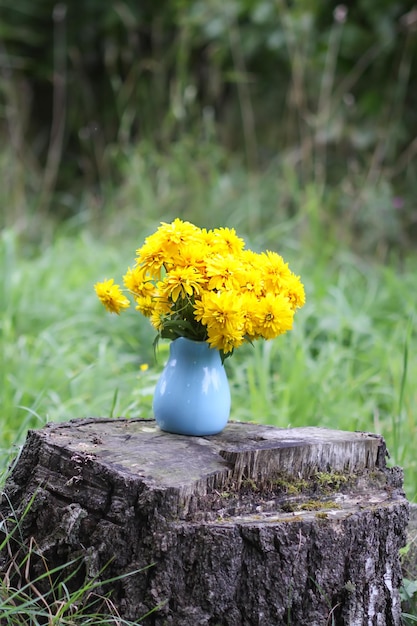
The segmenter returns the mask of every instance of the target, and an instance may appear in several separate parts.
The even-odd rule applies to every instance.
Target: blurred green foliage
[[[412,87],[417,77],[417,12],[407,0],[358,0],[347,3],[277,0],[175,0],[171,2],[126,0],[76,0],[67,3],[50,0],[0,0],[0,133],[12,147],[17,161],[10,179],[16,185],[18,166],[33,170],[33,177],[25,182],[38,210],[64,217],[80,212],[80,189],[95,189],[99,198],[120,181],[132,145],[147,141],[163,153],[186,135],[220,145],[254,171],[275,165],[291,170],[302,187],[312,183],[328,211],[336,216],[347,210],[352,214],[352,228],[360,233],[374,227],[398,245],[407,245],[416,233],[416,209],[411,200],[416,190],[417,93]],[[342,191],[344,201],[334,199],[328,188]],[[375,215],[361,209],[373,205]]]

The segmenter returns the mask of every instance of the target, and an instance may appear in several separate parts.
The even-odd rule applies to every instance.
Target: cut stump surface
[[[279,429],[275,427],[232,422],[216,437],[187,437],[161,432],[152,420],[90,418],[49,425],[39,431],[31,431],[9,477],[0,510],[9,525],[30,506],[19,526],[25,543],[34,542],[43,558],[32,562],[33,575],[41,573],[46,558],[51,568],[77,558],[82,564],[71,580],[74,586],[100,574],[102,580],[121,576],[109,586],[114,604],[125,619],[140,621],[143,626],[254,626],[297,625],[395,626],[401,624],[399,592],[402,572],[397,551],[405,543],[408,505],[402,490],[402,471],[398,468],[387,469],[385,441],[379,435],[314,428]],[[3,567],[7,567],[7,553],[2,556]]]

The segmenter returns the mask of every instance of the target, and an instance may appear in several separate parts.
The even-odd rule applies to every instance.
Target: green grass
[[[113,578],[106,578],[105,569],[93,578],[86,578],[83,584],[74,584],[74,579],[79,578],[83,563],[81,558],[50,569],[46,559],[34,541],[30,541],[29,546],[20,542],[21,526],[33,502],[32,498],[19,520],[13,515],[1,520],[0,551],[5,561],[2,562],[2,576],[0,580],[0,619],[2,626],[78,626],[140,626],[140,624],[125,620],[120,616],[106,589],[125,576]],[[126,576],[138,573],[134,571]]]
[[[417,259],[409,258],[403,268],[367,263],[342,250],[331,258],[319,257],[293,240],[278,248],[304,280],[307,294],[307,305],[296,315],[294,331],[276,340],[242,347],[226,362],[232,389],[232,418],[267,423],[283,427],[310,425],[377,432],[386,438],[392,462],[404,466],[407,495],[414,500],[417,492],[416,428],[412,411],[416,403],[417,364],[411,357],[416,350],[414,287]],[[93,415],[151,417],[152,391],[164,361],[163,351],[155,363],[152,347],[153,334],[146,320],[132,309],[120,317],[108,315],[96,299],[93,289],[94,282],[108,276],[120,276],[131,260],[146,231],[126,235],[121,246],[107,235],[100,238],[85,230],[60,234],[45,248],[29,254],[12,231],[3,231],[0,241],[2,296],[0,378],[2,385],[2,407],[0,445],[4,463],[12,448],[21,444],[28,428],[41,426],[46,422]],[[151,366],[145,373],[139,368],[144,362]]]
[[[139,366],[141,359],[151,357],[151,346],[145,345],[146,328],[132,319],[124,326],[116,323],[120,320],[105,315],[95,297],[92,284],[104,273],[115,270],[117,251],[94,241],[93,237],[81,235],[58,238],[38,256],[26,258],[11,231],[1,234],[1,271],[3,275],[0,374],[3,407],[0,443],[4,455],[12,444],[21,441],[28,427],[41,426],[46,420],[62,420],[85,415],[107,415],[119,413],[131,413],[133,404],[139,413],[140,399],[150,381],[141,380]]]
[[[417,498],[417,428],[413,411],[417,401],[415,289],[417,258],[412,252],[374,249],[369,243],[370,235],[357,239],[349,228],[350,213],[333,214],[326,201],[335,191],[322,193],[313,184],[301,189],[294,178],[272,170],[252,176],[231,162],[227,172],[217,150],[188,151],[185,146],[173,149],[171,155],[148,158],[145,151],[132,156],[125,179],[118,190],[112,190],[104,208],[97,212],[93,199],[86,199],[85,209],[76,220],[58,225],[40,221],[35,232],[21,226],[34,224],[31,214],[0,233],[0,383],[2,406],[0,418],[0,469],[4,470],[24,442],[28,428],[39,428],[48,421],[64,421],[75,417],[102,416],[152,417],[152,394],[169,346],[163,341],[155,362],[152,345],[154,334],[147,321],[132,309],[118,317],[107,314],[92,290],[95,282],[113,276],[119,280],[145,238],[161,220],[169,221],[178,215],[201,226],[233,226],[254,250],[271,249],[279,251],[305,283],[307,299],[305,307],[297,313],[293,331],[273,341],[242,346],[226,363],[232,394],[232,419],[272,424],[280,427],[315,426],[376,432],[385,436],[392,463],[404,467],[406,494],[411,501]],[[34,615],[59,610],[66,590],[52,586],[44,606],[26,596],[28,588],[5,588],[3,579],[0,599],[28,611],[29,617],[12,610],[9,624],[36,624]],[[145,372],[139,366],[149,364]]]
[[[152,393],[168,348],[162,344],[158,362],[153,361],[152,333],[146,321],[132,311],[120,318],[108,316],[94,296],[93,283],[108,276],[120,277],[144,238],[162,220],[169,221],[177,216],[207,227],[225,225],[236,228],[252,248],[279,250],[305,283],[308,303],[296,316],[294,331],[274,341],[242,347],[226,363],[232,391],[232,418],[286,426],[317,426],[377,432],[385,436],[392,463],[404,466],[406,491],[410,501],[417,498],[417,440],[415,419],[417,367],[415,356],[417,346],[415,292],[417,256],[405,249],[415,238],[413,143],[404,133],[410,118],[412,32],[402,25],[394,61],[386,63],[392,43],[388,30],[396,24],[395,12],[378,18],[365,40],[352,15],[319,28],[304,10],[261,2],[258,11],[247,14],[239,34],[235,24],[211,34],[214,47],[203,63],[209,69],[208,92],[220,93],[218,82],[227,86],[233,107],[222,123],[211,117],[211,104],[200,111],[199,99],[187,104],[184,94],[197,82],[187,58],[196,45],[206,47],[206,31],[217,11],[194,13],[184,3],[177,42],[181,53],[156,58],[154,89],[129,70],[122,80],[119,64],[104,63],[106,83],[113,85],[117,111],[112,112],[113,97],[104,105],[100,97],[97,117],[103,132],[78,146],[77,158],[63,150],[45,168],[38,159],[42,132],[32,141],[29,130],[30,99],[17,97],[22,91],[17,72],[7,69],[0,78],[6,149],[0,149],[0,225],[5,227],[0,236],[0,471],[18,452],[28,430],[52,421],[88,416],[151,416]],[[46,607],[35,602],[24,615],[12,610],[10,624],[36,624],[39,616],[66,624],[55,598],[62,602],[64,589],[51,588]],[[265,54],[269,32],[282,34],[285,44],[274,59],[253,72],[250,61],[254,43]],[[79,113],[70,99],[65,132],[80,137],[85,125],[85,97]],[[130,145],[139,114],[141,131],[165,147],[157,152],[151,142]],[[0,603],[18,599],[25,611],[25,592],[2,587],[0,582]],[[79,94],[101,94],[83,73]],[[231,137],[237,151],[233,160],[217,139]],[[359,51],[351,65],[346,66],[346,42]],[[182,104],[187,117],[176,120],[171,98]],[[105,130],[107,119],[119,131],[113,144]],[[65,193],[52,174],[57,166],[64,173]],[[119,51],[128,42],[126,61],[130,69],[131,37],[125,36]],[[121,30],[128,35],[136,25],[131,16]],[[270,17],[272,8],[284,17],[278,26]],[[258,163],[249,173],[241,163]],[[392,68],[380,78],[378,66]],[[231,51],[230,63],[218,51]],[[169,74],[170,89],[160,89]],[[73,215],[72,221],[62,224],[63,215]],[[230,25],[227,11],[219,22]],[[376,70],[368,81],[367,66]],[[145,93],[145,106],[136,106]],[[201,63],[191,63],[199,74]],[[54,72],[45,70],[46,81]],[[146,373],[139,366],[149,363]]]
[[[280,426],[295,426],[312,425],[352,430],[365,430],[380,433],[386,438],[392,461],[405,467],[407,493],[412,500],[416,497],[417,481],[415,456],[416,430],[413,409],[416,399],[414,380],[417,373],[415,361],[406,355],[413,354],[416,344],[413,293],[415,262],[400,274],[393,268],[374,266],[365,267],[356,258],[343,256],[331,269],[322,267],[313,275],[306,270],[307,303],[296,319],[293,332],[273,342],[257,344],[252,352],[245,350],[245,358],[235,373],[236,385],[235,396],[240,414]],[[246,387],[249,391],[249,403],[244,403]],[[323,292],[323,283],[327,284]]]

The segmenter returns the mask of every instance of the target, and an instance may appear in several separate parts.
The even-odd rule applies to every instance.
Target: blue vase
[[[168,432],[185,435],[202,436],[216,434],[223,430],[229,419],[231,399],[228,379],[218,350],[210,348],[208,343],[180,337],[171,342],[170,347],[169,358],[157,383],[154,395],[153,406],[155,420],[161,429]]]

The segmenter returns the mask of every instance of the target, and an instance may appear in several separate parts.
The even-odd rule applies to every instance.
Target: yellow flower
[[[158,297],[150,298],[152,305],[149,303],[148,307],[146,300],[140,303],[149,314],[150,320],[153,327],[159,332],[163,331],[165,322],[169,319],[172,313],[172,302],[162,296],[158,295]]]
[[[257,312],[259,308],[259,298],[251,291],[247,291],[242,294],[241,299],[241,307],[243,312],[244,326],[244,335],[252,340],[255,336],[254,329],[254,324],[256,325],[258,321]]]
[[[232,292],[223,291],[225,292],[206,292],[203,296],[202,300],[196,303],[195,308],[195,318],[200,320],[207,328],[207,340],[211,347],[222,351],[226,354],[230,353],[244,342],[245,338],[244,336],[245,324],[244,312],[241,307],[240,298]]]
[[[136,261],[139,267],[140,266],[144,273],[148,273],[153,279],[160,279],[162,269],[168,261],[167,256],[164,251],[159,245],[155,245],[154,241],[149,241],[145,243],[141,249],[137,250],[137,256]]]
[[[242,334],[237,334],[229,333],[224,329],[220,327],[209,327],[208,332],[208,338],[207,340],[211,347],[216,349],[221,350],[226,354],[231,353],[234,349],[238,347],[244,342],[244,338]]]
[[[197,270],[203,275],[205,275],[207,258],[210,250],[204,241],[196,241],[192,240],[185,246],[178,248],[176,254],[172,257],[174,262],[174,267],[179,268],[189,268],[191,267]]]
[[[182,298],[191,297],[200,293],[201,286],[204,281],[204,279],[194,267],[185,267],[183,268],[174,268],[167,274],[162,282],[158,283],[158,288],[163,296],[170,298],[175,303],[180,297]]]
[[[290,278],[286,282],[283,289],[283,293],[287,296],[293,309],[301,308],[305,303],[305,292],[304,287],[299,277],[292,274]]]
[[[149,276],[146,279],[146,271],[140,267],[136,266],[133,269],[129,268],[127,272],[123,277],[123,281],[126,288],[136,296],[141,296],[152,295],[155,289],[154,285]]]
[[[158,309],[154,309],[151,315],[150,314],[150,319],[152,326],[159,332],[157,333],[162,332],[166,318],[166,316],[162,311]]]
[[[119,314],[121,310],[130,306],[130,302],[123,294],[118,284],[114,284],[114,278],[103,282],[99,282],[94,285],[95,291],[98,297],[107,310],[113,313]]]
[[[243,258],[239,268],[236,274],[239,284],[239,289],[242,294],[248,293],[253,294],[259,297],[265,293],[265,283],[261,266],[259,265],[259,258],[254,258],[255,263],[249,263]]]
[[[207,263],[206,272],[208,283],[207,288],[210,290],[238,290],[239,286],[238,274],[241,268],[239,260],[231,255],[226,256],[216,255],[215,257],[208,259]]]
[[[292,275],[288,265],[280,255],[275,252],[268,251],[260,255],[263,269],[263,275],[265,283],[265,287],[267,291],[271,291],[278,294]]]
[[[155,233],[146,238],[144,245],[136,251],[137,256],[136,260],[137,264],[147,271],[154,278],[160,279],[161,275],[161,271],[163,267],[167,270],[176,265],[182,250],[186,250],[188,246],[197,241],[201,229],[188,222],[184,222],[177,218],[171,224],[162,223]]]
[[[212,231],[211,244],[215,249],[216,253],[224,255],[229,255],[238,256],[245,246],[245,243],[243,239],[237,236],[235,229],[223,228],[217,228]]]
[[[155,309],[155,303],[153,299],[150,295],[146,295],[142,296],[135,297],[136,306],[136,310],[140,311],[145,317],[151,317]]]
[[[190,223],[177,218],[171,223],[162,222],[156,231],[146,238],[142,246],[136,250],[136,266],[128,268],[123,280],[125,288],[133,295],[137,310],[148,318],[160,337],[174,339],[181,336],[207,342],[227,355],[244,342],[261,338],[271,339],[291,329],[295,311],[306,303],[304,288],[299,277],[294,275],[282,257],[275,252],[267,251],[260,254],[245,248],[245,243],[232,228],[201,229]],[[120,288],[110,280],[95,285],[96,293],[104,305],[112,312],[118,313],[130,304]]]
[[[177,218],[170,224],[162,222],[157,232],[159,236],[164,243],[164,247],[168,254],[175,254],[179,249],[184,248],[192,242],[198,240],[200,229],[194,225],[187,221],[183,221]]]
[[[255,336],[263,337],[265,339],[271,339],[292,329],[294,312],[287,297],[280,295],[275,295],[269,292],[265,297],[259,300],[259,305],[254,320],[253,329]]]
[[[194,307],[194,315],[196,320],[207,326],[207,330],[209,337],[220,332],[226,337],[234,338],[237,344],[243,339],[244,325],[244,313],[241,307],[240,298],[234,293],[230,291],[216,292],[212,292],[208,291],[203,294],[201,300],[197,301]]]

